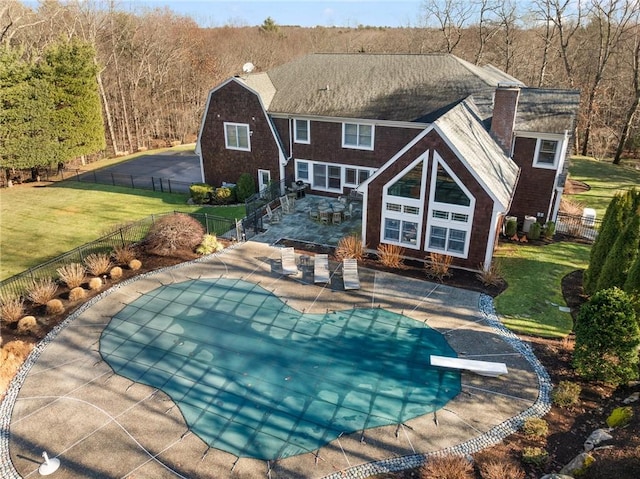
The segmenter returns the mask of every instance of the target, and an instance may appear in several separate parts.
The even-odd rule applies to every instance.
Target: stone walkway
[[[208,257],[126,281],[92,299],[47,336],[27,360],[0,407],[0,478],[35,477],[44,451],[62,462],[54,478],[176,477],[205,478],[361,478],[384,471],[397,470],[421,464],[427,455],[441,452],[472,453],[503,439],[517,428],[527,416],[540,416],[549,410],[549,378],[528,347],[500,325],[493,314],[491,298],[481,294],[371,270],[360,270],[361,290],[344,292],[338,266],[332,263],[332,282],[327,286],[313,285],[310,267],[302,267],[296,276],[282,277],[277,248],[251,241]],[[314,452],[277,461],[262,461],[238,457],[209,447],[188,429],[179,409],[165,393],[114,374],[101,358],[98,348],[101,332],[114,314],[139,296],[162,285],[192,279],[224,276],[255,282],[284,299],[292,307],[312,313],[358,307],[380,307],[403,314],[440,331],[462,358],[506,362],[510,373],[497,379],[462,373],[462,393],[435,414],[419,417],[403,423],[344,435]]]

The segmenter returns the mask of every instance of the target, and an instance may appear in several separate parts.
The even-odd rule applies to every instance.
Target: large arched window
[[[475,202],[475,198],[438,155],[434,153],[427,228],[427,240],[425,246],[426,251],[439,252],[458,257],[466,257],[468,253]]]

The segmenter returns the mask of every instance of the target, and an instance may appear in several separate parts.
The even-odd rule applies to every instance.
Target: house
[[[433,251],[453,256],[453,265],[474,270],[489,267],[497,236],[505,215],[534,217],[541,222],[556,219],[565,176],[565,160],[579,104],[578,91],[532,88],[492,66],[479,67],[449,54],[312,54],[267,71],[231,78],[210,90],[196,149],[201,159],[203,181],[213,185],[236,182],[241,173],[252,173],[260,189],[273,180],[287,185],[302,180],[315,195],[339,196],[357,190],[363,197],[362,240],[373,251],[381,243],[397,244],[405,248],[405,256],[423,259]]]

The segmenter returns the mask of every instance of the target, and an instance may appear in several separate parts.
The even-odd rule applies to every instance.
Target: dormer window
[[[373,125],[367,124],[347,123],[343,123],[343,135],[342,148],[350,148],[368,150],[373,150],[374,140],[374,129]]]

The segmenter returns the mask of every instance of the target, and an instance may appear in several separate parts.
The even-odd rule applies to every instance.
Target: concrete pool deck
[[[204,259],[155,272],[117,286],[88,302],[36,349],[10,389],[0,411],[0,477],[37,477],[43,450],[62,461],[53,478],[141,478],[197,477],[202,478],[285,478],[362,477],[385,470],[396,470],[422,463],[425,454],[446,450],[457,453],[472,452],[497,442],[514,430],[525,417],[542,415],[548,410],[548,377],[528,348],[497,323],[491,313],[491,300],[481,294],[373,270],[360,269],[361,290],[343,291],[340,270],[332,263],[332,280],[328,286],[313,285],[313,266],[302,256],[298,275],[286,277],[281,275],[279,249],[251,241]],[[189,430],[176,404],[165,393],[114,374],[98,353],[99,337],[112,316],[137,297],[162,285],[193,279],[221,277],[235,278],[253,282],[286,300],[291,307],[311,313],[362,307],[381,307],[410,317],[440,331],[461,358],[506,362],[510,373],[497,379],[462,373],[462,393],[436,413],[418,417],[400,425],[386,426],[344,435],[314,452],[274,461],[240,458],[210,447]]]

